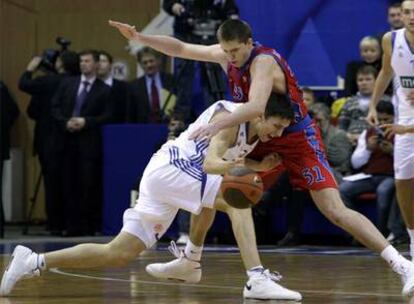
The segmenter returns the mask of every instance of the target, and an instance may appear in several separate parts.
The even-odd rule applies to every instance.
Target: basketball
[[[254,171],[248,168],[244,167],[234,167],[230,171],[224,175],[223,180],[221,186],[221,190],[224,198],[229,205],[236,208],[241,209],[248,208],[256,204],[261,199],[263,192],[263,183],[259,175]]]

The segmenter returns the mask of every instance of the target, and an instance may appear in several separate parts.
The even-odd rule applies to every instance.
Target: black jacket
[[[34,151],[37,152],[42,151],[44,146],[46,143],[50,134],[53,124],[51,113],[52,105],[52,98],[60,83],[67,75],[65,74],[50,74],[32,79],[33,72],[26,71],[21,75],[19,83],[19,89],[24,92],[29,94],[32,96],[27,111],[28,116],[35,121],[34,138]]]
[[[174,26],[174,33],[183,36],[191,34],[193,27],[189,24],[188,20],[189,16],[196,19],[209,18],[216,20],[224,21],[231,15],[237,14],[238,16],[239,11],[234,0],[224,0],[220,1],[208,0],[163,0],[163,9],[169,14],[175,17]],[[172,8],[175,3],[181,3],[186,9],[186,13],[181,16],[175,16],[172,11]]]
[[[0,121],[1,125],[0,140],[0,161],[2,161],[9,158],[10,142],[10,130],[13,124],[16,120],[19,115],[19,110],[17,104],[11,96],[7,88],[4,83],[0,80]]]
[[[113,84],[111,88],[111,103],[113,107],[113,114],[112,123],[122,123],[126,122],[127,118],[128,95],[128,86],[126,82],[114,79]]]
[[[52,101],[52,114],[55,124],[53,140],[51,143],[56,152],[61,152],[68,140],[77,140],[82,151],[90,157],[99,157],[101,154],[101,126],[106,123],[110,123],[112,116],[112,107],[110,97],[110,87],[100,80],[96,79],[91,88],[81,109],[80,116],[85,118],[86,122],[85,126],[81,131],[72,133],[66,130],[66,124],[71,117],[75,106],[77,93],[80,84],[81,76],[76,77],[68,77],[62,81]]]

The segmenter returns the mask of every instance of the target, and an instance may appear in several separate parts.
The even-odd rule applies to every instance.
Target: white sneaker
[[[9,263],[3,275],[0,288],[0,295],[4,296],[9,294],[12,290],[15,284],[20,280],[25,278],[29,278],[37,276],[40,276],[40,270],[37,266],[37,260],[36,258],[37,254],[28,248],[20,245],[18,245],[14,250]]]
[[[298,292],[287,289],[275,282],[282,278],[280,274],[271,272],[267,269],[251,276],[245,285],[243,292],[243,297],[247,298],[265,300],[285,300],[302,301],[302,295]]]
[[[402,280],[403,284],[402,295],[408,297],[410,297],[414,295],[414,263],[410,262],[408,263],[412,264],[402,273]]]
[[[185,233],[179,235],[181,236],[177,239],[176,244],[181,245],[186,245],[189,239],[189,235],[187,234],[183,234]]]
[[[201,266],[200,262],[190,260],[185,256],[184,252],[178,249],[174,241],[172,241],[170,246],[168,247],[169,251],[178,259],[165,263],[158,263],[150,264],[146,266],[146,272],[152,276],[162,279],[173,279],[188,283],[197,283],[200,281],[202,273]]]

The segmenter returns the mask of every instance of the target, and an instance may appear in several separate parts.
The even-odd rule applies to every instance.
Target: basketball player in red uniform
[[[283,95],[290,100],[295,113],[295,120],[285,131],[281,138],[273,138],[270,142],[259,144],[250,156],[260,158],[270,153],[277,153],[281,156],[283,165],[289,172],[292,185],[309,190],[314,201],[321,212],[332,222],[345,230],[370,249],[378,253],[402,278],[404,286],[402,292],[403,296],[414,294],[414,264],[400,255],[395,248],[388,243],[382,235],[366,217],[353,210],[346,208],[341,199],[335,181],[328,164],[319,131],[308,115],[303,100],[302,93],[292,72],[286,62],[276,51],[253,42],[250,26],[242,20],[226,20],[217,31],[218,44],[207,46],[185,43],[171,37],[141,34],[131,25],[110,21],[110,25],[116,27],[124,37],[149,46],[168,55],[182,58],[219,63],[228,75],[234,101],[245,103],[224,120],[218,120],[195,131],[192,135],[194,139],[213,136],[222,129],[234,126],[262,115],[271,92]],[[169,263],[148,265],[147,270],[150,274],[162,278],[177,277],[185,272],[202,271],[186,266],[185,258],[180,258]],[[190,241],[184,253],[201,252],[204,237],[215,214],[205,212],[197,220],[204,223],[202,230],[193,218],[192,223],[197,229],[196,233],[190,233]],[[249,276],[255,271],[262,271],[260,265],[247,271]],[[269,184],[268,174],[264,174],[265,184]],[[200,259],[201,255],[186,257],[189,259],[196,258]],[[247,283],[244,291],[250,290]]]

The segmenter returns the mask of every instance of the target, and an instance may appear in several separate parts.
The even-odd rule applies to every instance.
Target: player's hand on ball
[[[261,171],[267,171],[274,168],[279,165],[282,161],[282,160],[279,154],[277,153],[273,153],[264,157],[261,162]]]

